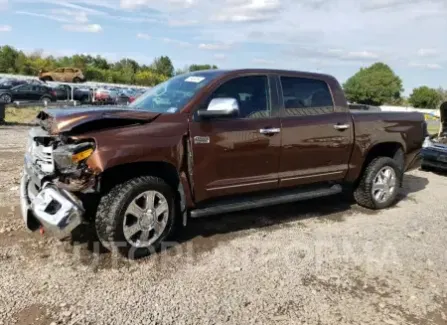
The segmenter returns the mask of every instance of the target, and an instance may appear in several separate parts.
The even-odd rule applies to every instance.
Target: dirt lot
[[[100,251],[90,235],[78,236],[71,242],[60,242],[49,237],[27,232],[22,225],[18,204],[18,188],[27,128],[0,126],[0,324],[39,325],[66,324],[327,324],[447,324],[447,192],[447,177],[418,171],[406,176],[401,200],[395,208],[379,212],[367,211],[338,197],[235,214],[191,222],[181,235],[178,242],[164,252],[142,260],[130,262]]]

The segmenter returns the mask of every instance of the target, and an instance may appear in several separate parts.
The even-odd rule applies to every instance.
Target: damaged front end
[[[30,130],[27,149],[25,155],[25,162],[24,171],[21,182],[21,201],[22,215],[27,226],[32,230],[43,227],[59,237],[66,237],[83,222],[85,211],[83,204],[80,198],[83,194],[95,191],[96,179],[95,173],[91,171],[86,163],[87,159],[92,155],[95,149],[95,143],[91,140],[76,141],[69,137],[58,135],[51,135],[42,128],[37,127]]]
[[[423,144],[423,147],[421,151],[422,161],[422,168],[429,169],[435,169],[445,171],[447,171],[447,105],[447,101],[441,105],[440,110],[440,127],[437,135],[426,138]]]

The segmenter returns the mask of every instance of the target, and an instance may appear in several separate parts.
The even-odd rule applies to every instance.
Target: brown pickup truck
[[[404,172],[416,168],[420,162],[419,153],[427,131],[423,115],[418,113],[351,112],[339,83],[330,75],[274,70],[209,70],[177,76],[153,88],[126,107],[54,109],[41,112],[37,117],[41,126],[31,129],[25,160],[25,170],[21,187],[21,201],[23,217],[30,230],[49,229],[60,237],[67,236],[82,223],[91,224],[103,245],[132,258],[146,255],[159,248],[177,225],[185,225],[188,219],[326,196],[350,190],[359,205],[373,209],[390,207],[396,200]]]

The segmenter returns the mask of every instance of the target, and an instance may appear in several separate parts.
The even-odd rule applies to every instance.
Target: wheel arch
[[[361,176],[371,161],[378,157],[388,157],[396,160],[400,167],[403,173],[405,161],[405,148],[403,144],[399,142],[395,141],[390,141],[386,142],[379,142],[372,145],[364,152],[362,164],[353,169],[349,171],[347,178],[348,182],[352,183],[357,184]]]
[[[193,206],[193,201],[191,195],[191,188],[185,173],[177,170],[177,168],[171,163],[163,161],[146,161],[142,162],[134,162],[117,165],[105,170],[100,174],[99,183],[99,191],[104,194],[116,185],[135,177],[146,175],[154,176],[162,178],[177,194],[177,201],[179,205],[180,212],[183,219],[183,224],[186,225],[187,213],[187,207]]]

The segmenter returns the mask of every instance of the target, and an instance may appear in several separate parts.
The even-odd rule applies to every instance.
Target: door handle
[[[280,133],[280,128],[263,128],[258,131],[262,134],[267,134],[265,135]]]
[[[334,127],[336,130],[340,130],[342,131],[348,129],[350,126],[347,124],[335,124]]]

